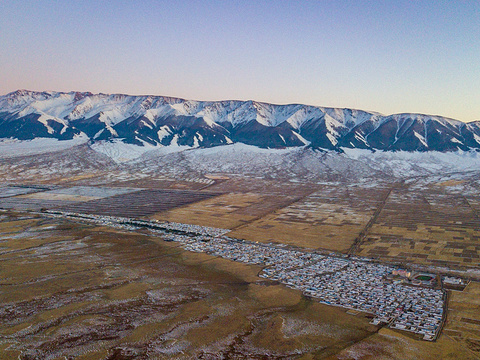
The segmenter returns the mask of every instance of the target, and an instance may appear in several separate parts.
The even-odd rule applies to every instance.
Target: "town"
[[[289,287],[300,290],[306,295],[322,303],[372,314],[372,324],[412,332],[429,341],[436,340],[441,330],[445,313],[445,294],[443,290],[427,286],[414,286],[395,279],[392,275],[407,272],[394,266],[374,262],[367,258],[345,256],[333,254],[321,254],[312,250],[292,248],[284,245],[259,243],[231,238],[225,235],[230,230],[195,225],[145,220],[57,211],[44,211],[50,216],[74,219],[130,230],[145,229],[165,236],[164,240],[178,242],[184,250],[204,253],[248,264],[264,266],[259,277],[282,283]]]

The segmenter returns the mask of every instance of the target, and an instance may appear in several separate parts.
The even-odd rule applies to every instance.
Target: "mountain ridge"
[[[343,147],[376,150],[433,151],[480,150],[480,121],[465,122],[441,116],[407,113],[384,115],[377,112],[343,108],[335,108],[298,104],[279,105],[249,100],[198,101],[165,96],[112,94],[93,94],[89,92],[66,92],[18,90],[0,97],[0,138],[10,138],[26,140],[42,137],[66,140],[85,135],[91,142],[120,140],[128,144],[162,146],[176,145],[194,147],[211,147],[239,142],[264,148],[278,148],[304,146],[329,150],[339,150]]]

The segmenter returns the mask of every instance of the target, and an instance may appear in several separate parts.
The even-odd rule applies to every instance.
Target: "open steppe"
[[[11,212],[2,212],[0,222],[1,249],[0,288],[0,358],[41,359],[77,358],[84,359],[250,358],[254,359],[315,358],[329,356],[377,331],[363,316],[353,317],[341,309],[325,306],[305,298],[298,292],[274,283],[267,283],[256,276],[260,268],[180,250],[156,237],[116,231],[111,229]]]
[[[51,164],[46,156],[35,169],[31,159],[25,159],[27,165],[14,168],[8,163],[1,164],[0,229],[0,359],[62,358],[95,359],[175,358],[226,359],[428,359],[434,357],[445,359],[480,359],[480,335],[478,294],[480,241],[480,186],[478,173],[458,173],[442,176],[415,176],[408,178],[350,179],[330,173],[305,181],[267,176],[253,176],[217,172],[209,177],[194,172],[189,178],[183,173],[137,172],[121,166],[114,171],[96,165],[83,171],[44,172]],[[437,342],[427,343],[405,333],[371,325],[365,314],[348,313],[345,309],[321,304],[286,286],[257,277],[262,268],[207,255],[187,252],[158,236],[136,231],[123,231],[76,222],[45,217],[41,209],[59,210],[170,221],[229,229],[231,237],[266,243],[270,242],[347,255],[359,255],[405,267],[414,266],[436,273],[450,273],[472,281],[463,291],[449,291],[447,320]]]

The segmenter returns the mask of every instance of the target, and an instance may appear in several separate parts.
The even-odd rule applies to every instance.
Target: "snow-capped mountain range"
[[[296,147],[308,145],[314,148],[337,150],[344,148],[354,148],[378,150],[431,151],[448,151],[480,149],[480,121],[466,123],[445,117],[416,114],[398,114],[386,116],[378,113],[351,109],[329,108],[297,104],[277,105],[252,101],[196,101],[160,96],[132,96],[120,94],[94,94],[86,92],[39,92],[19,90],[0,97],[0,138],[27,140],[38,138],[49,138],[61,140],[69,140],[82,137],[87,138],[94,143],[105,141],[121,141],[127,144],[146,146],[167,146],[210,147],[241,142],[263,148],[275,148]]]

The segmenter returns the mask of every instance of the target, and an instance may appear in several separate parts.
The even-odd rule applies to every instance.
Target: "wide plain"
[[[99,177],[76,177],[54,184],[3,185],[1,198],[0,241],[0,358],[33,358],[124,359],[146,358],[253,359],[427,359],[433,357],[451,359],[478,359],[480,354],[480,306],[477,301],[480,275],[477,270],[480,233],[478,213],[480,200],[469,181],[414,179],[410,181],[380,183],[375,186],[339,183],[296,183],[231,177],[184,182],[176,186],[174,179],[128,181],[106,184],[106,178]],[[406,333],[370,325],[368,315],[321,304],[285,286],[259,278],[260,267],[181,250],[176,244],[142,231],[126,231],[45,217],[39,210],[46,209],[91,213],[178,222],[229,229],[229,236],[253,241],[279,243],[322,251],[364,256],[403,266],[423,266],[434,272],[441,269],[469,275],[470,283],[463,291],[449,291],[447,320],[440,338],[434,343],[421,341]]]

